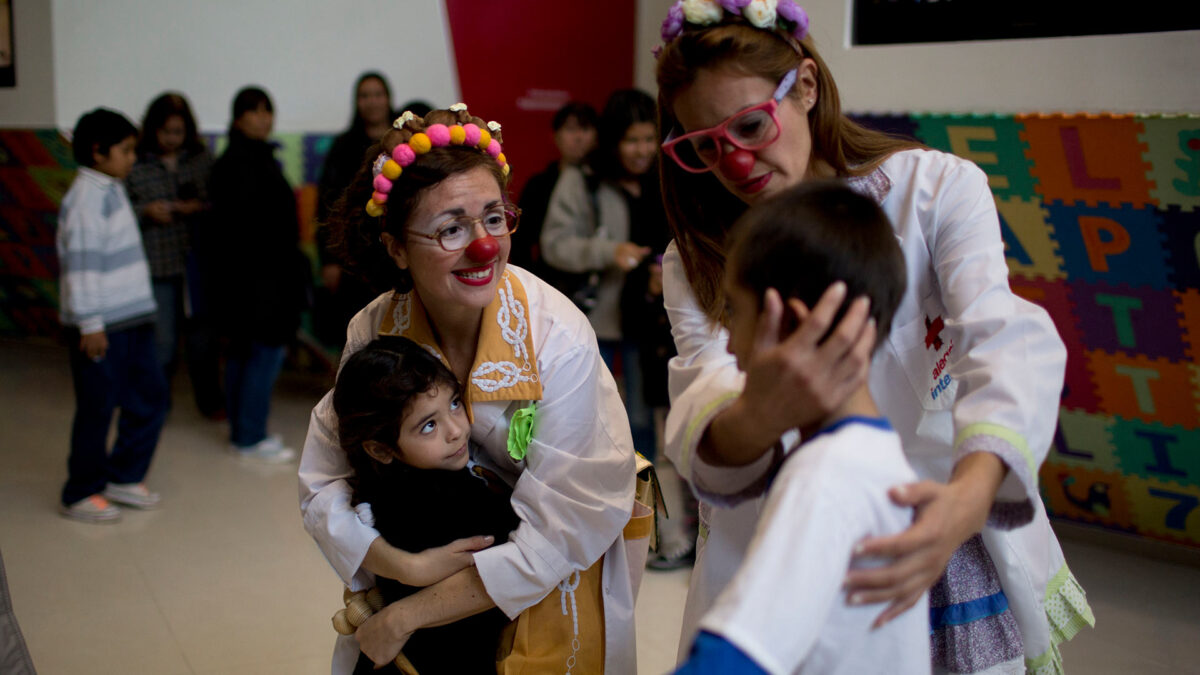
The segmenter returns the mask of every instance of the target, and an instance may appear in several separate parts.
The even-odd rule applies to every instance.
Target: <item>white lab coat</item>
[[[594,334],[585,316],[564,296],[528,272],[508,266],[527,291],[528,323],[544,396],[537,408],[534,436],[523,461],[513,461],[506,450],[510,416],[529,401],[475,401],[471,440],[482,450],[474,460],[496,472],[513,487],[512,506],[522,522],[507,542],[474,554],[475,564],[491,599],[511,618],[543,598],[573,571],[586,569],[603,555],[606,675],[636,673],[634,602],[647,540],[626,543],[622,535],[634,504],[635,461],[629,426],[615,383],[599,355]],[[344,479],[353,472],[335,436],[337,424],[329,392],[314,408],[299,470],[300,504],[304,525],[342,580],[355,591],[374,585],[373,576],[359,567],[378,531],[363,524],[350,506],[350,490]],[[350,321],[343,361],[374,338],[390,305],[390,292],[376,299]],[[333,675],[352,672],[358,649],[353,637],[339,639],[333,662]]]
[[[1047,591],[1069,593],[1080,617],[1091,617],[1051,530],[1038,494],[1037,471],[1051,444],[1065,369],[1065,348],[1046,312],[1011,293],[997,214],[984,172],[966,160],[936,151],[910,150],[892,154],[869,179],[855,181],[857,187],[877,198],[892,223],[907,262],[908,290],[895,316],[890,336],[874,355],[869,382],[874,399],[900,435],[909,461],[920,477],[946,482],[956,461],[971,451],[996,453],[1010,469],[1000,489],[983,535],[1022,633],[1028,663],[1034,670],[1057,657],[1046,612]],[[747,466],[730,469],[708,466],[695,456],[699,438],[714,416],[734,401],[745,381],[726,349],[727,331],[708,322],[688,283],[674,243],[664,258],[664,297],[679,355],[670,363],[671,408],[667,423],[666,451],[703,500],[700,542],[682,629],[681,652],[691,645],[698,621],[739,566],[759,516],[761,479],[771,463],[770,454]]]

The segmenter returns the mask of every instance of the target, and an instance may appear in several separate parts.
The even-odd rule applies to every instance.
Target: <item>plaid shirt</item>
[[[213,160],[208,152],[191,155],[181,149],[176,171],[172,171],[154,154],[139,160],[125,180],[130,199],[138,216],[144,244],[152,276],[158,278],[182,276],[186,272],[185,259],[190,247],[188,222],[179,216],[166,225],[144,216],[144,209],[147,204],[159,200],[169,201],[195,199],[208,203],[208,181]]]

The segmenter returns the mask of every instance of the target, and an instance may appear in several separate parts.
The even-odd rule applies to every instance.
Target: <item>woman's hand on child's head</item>
[[[489,535],[463,538],[441,547],[427,549],[418,553],[408,553],[403,564],[403,578],[397,578],[401,582],[411,586],[428,586],[438,582],[466,568],[474,565],[473,553],[493,545],[494,537]]]
[[[896,505],[914,507],[914,524],[899,535],[864,540],[856,547],[855,556],[891,558],[892,563],[884,567],[854,570],[848,574],[845,584],[850,604],[890,603],[873,625],[881,626],[910,608],[942,575],[953,553],[965,541],[983,528],[997,490],[1007,469],[996,456],[985,453],[973,453],[960,460],[949,485],[929,480],[896,487],[889,491],[889,496]]]
[[[745,407],[776,438],[788,429],[809,425],[826,415],[866,382],[866,376],[875,337],[874,322],[869,319],[869,303],[864,297],[855,300],[842,320],[825,341],[821,342],[846,294],[846,286],[839,282],[830,286],[812,310],[808,310],[801,301],[790,299],[786,307],[795,317],[798,327],[787,332],[784,304],[777,290],[769,289],[763,297],[763,309],[758,319],[750,357],[745,365],[747,377],[743,397],[749,405]]]

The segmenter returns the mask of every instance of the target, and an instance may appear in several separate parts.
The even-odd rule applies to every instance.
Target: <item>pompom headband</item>
[[[430,152],[433,148],[454,145],[473,147],[493,157],[499,165],[504,176],[508,176],[510,169],[500,143],[491,135],[502,130],[499,123],[491,120],[484,129],[473,123],[462,125],[431,124],[421,132],[414,133],[407,142],[398,144],[390,153],[381,153],[373,163],[373,193],[365,208],[370,217],[381,217],[385,212],[385,206],[394,182],[402,175],[404,168],[412,164],[418,156]],[[411,111],[405,111],[392,125],[399,130],[408,122],[417,118]],[[459,112],[467,110],[465,104],[457,103],[449,107],[450,112]]]
[[[779,29],[798,41],[804,39],[808,31],[809,19],[805,10],[793,0],[678,0],[670,8],[661,28],[661,35],[664,43],[670,43],[682,34],[685,23],[700,26],[708,26],[720,23],[727,13],[744,19],[757,28],[768,30]]]

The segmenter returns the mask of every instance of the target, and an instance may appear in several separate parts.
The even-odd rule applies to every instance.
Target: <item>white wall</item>
[[[0,127],[51,127],[54,121],[54,75],[52,46],[51,5],[47,0],[18,1],[12,3],[16,75],[16,88],[0,88]]]
[[[99,105],[114,107],[139,122],[149,101],[166,89],[180,90],[190,99],[202,130],[217,131],[227,128],[232,98],[238,89],[247,84],[261,85],[273,96],[277,131],[336,131],[349,123],[353,80],[364,70],[380,70],[390,81],[396,106],[417,97],[445,106],[457,100],[458,86],[443,3],[437,0],[364,0],[296,3],[271,0],[53,0],[55,119],[59,127],[71,129],[80,114]]]
[[[1200,113],[1200,31],[1193,31],[1070,38],[990,41],[875,47],[850,47],[850,0],[800,0],[811,18],[811,28],[817,47],[837,80],[845,109],[854,112],[959,112],[963,113],[1100,112]],[[640,27],[657,35],[658,27],[672,0],[643,0],[639,16],[654,25]],[[638,52],[637,83],[653,92],[653,58]],[[1095,11],[1107,11],[1097,4]]]

